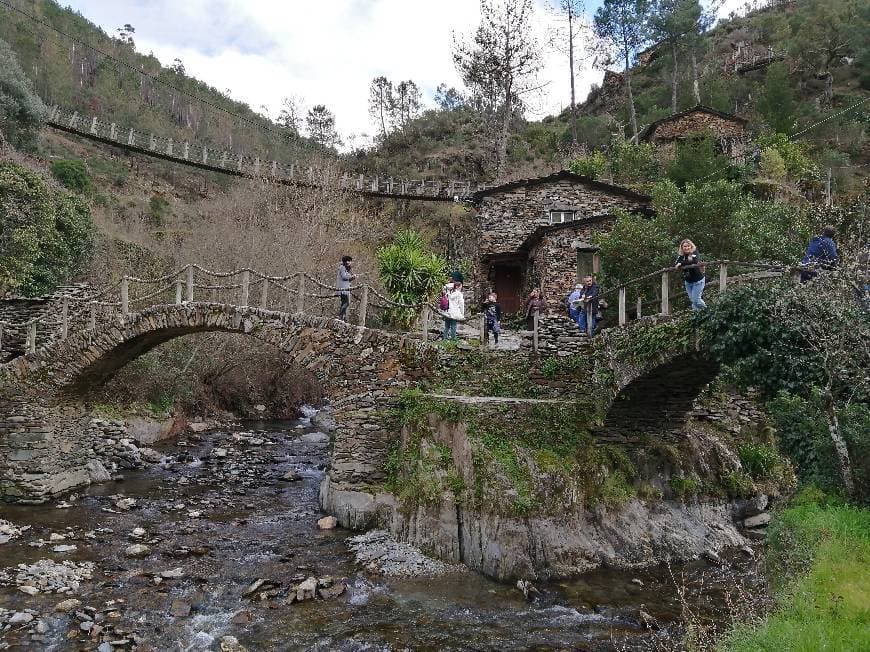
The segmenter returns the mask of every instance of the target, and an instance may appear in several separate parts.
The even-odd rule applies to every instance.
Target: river
[[[742,568],[717,566],[703,562],[632,572],[598,570],[569,581],[536,583],[539,593],[530,603],[515,586],[503,585],[468,571],[417,579],[385,577],[359,566],[345,541],[356,534],[342,530],[319,530],[318,488],[328,460],[326,444],[299,439],[317,440],[316,429],[304,418],[298,421],[248,423],[157,445],[165,460],[144,470],[125,472],[123,480],[99,485],[42,506],[0,505],[0,519],[31,529],[0,547],[0,567],[7,567],[7,585],[0,587],[0,624],[14,613],[29,613],[34,619],[0,629],[0,649],[79,650],[218,650],[223,636],[233,636],[249,650],[647,650],[675,648],[682,628],[680,614],[686,603],[703,618],[720,619],[725,610],[723,587],[734,585],[735,578],[752,576],[752,561],[737,559]],[[11,579],[16,565],[45,560],[95,563],[94,575],[71,594],[24,594]],[[334,598],[286,605],[286,589],[311,576],[333,578],[334,586],[347,585],[346,592]],[[55,612],[56,604],[73,597],[83,603],[68,613]],[[125,551],[136,542],[151,549],[143,558],[130,558]],[[279,479],[290,468],[302,475],[302,481],[284,482]],[[270,580],[246,598],[242,595],[256,579]],[[640,610],[657,621],[654,629],[643,626]],[[56,546],[75,546],[75,550],[54,552]]]

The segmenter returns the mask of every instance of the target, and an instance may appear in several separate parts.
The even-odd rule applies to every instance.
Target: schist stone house
[[[746,130],[747,120],[731,114],[721,112],[701,105],[692,108],[654,122],[647,126],[640,136],[640,140],[652,143],[656,148],[660,160],[670,160],[675,156],[677,143],[708,134],[712,135],[718,143],[721,152],[735,161],[740,161],[744,158],[746,146]]]
[[[491,289],[495,291],[504,310],[509,313],[520,311],[531,288],[540,287],[551,309],[556,309],[584,274],[598,274],[599,258],[590,238],[593,232],[611,229],[614,208],[648,214],[650,197],[625,188],[597,181],[564,170],[544,177],[514,181],[480,191],[472,197],[477,212],[478,246],[474,274],[477,297]]]

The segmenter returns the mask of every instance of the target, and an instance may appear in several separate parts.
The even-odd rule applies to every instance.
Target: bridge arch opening
[[[625,385],[614,397],[606,413],[600,433],[601,438],[616,440],[641,434],[666,437],[681,429],[688,417],[694,403],[702,391],[717,375],[720,367],[716,362],[698,351],[682,354],[649,369]]]

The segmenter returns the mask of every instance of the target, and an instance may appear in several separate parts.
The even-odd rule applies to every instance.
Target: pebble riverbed
[[[0,649],[127,651],[259,650],[628,650],[677,649],[681,603],[676,586],[686,587],[686,599],[703,618],[719,618],[725,601],[720,586],[733,585],[735,576],[752,577],[749,559],[740,570],[699,562],[670,570],[659,568],[635,573],[599,570],[569,581],[525,585],[526,592],[428,557],[378,531],[363,534],[319,527],[318,488],[328,461],[328,436],[304,419],[292,422],[259,422],[195,434],[156,445],[161,461],[116,481],[91,487],[41,506],[0,505]]]

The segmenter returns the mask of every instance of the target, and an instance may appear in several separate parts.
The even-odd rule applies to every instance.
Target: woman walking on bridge
[[[685,288],[691,303],[693,312],[707,306],[702,297],[706,281],[702,265],[700,265],[700,255],[696,246],[690,239],[683,239],[680,245],[675,263],[675,267],[682,270]]]

